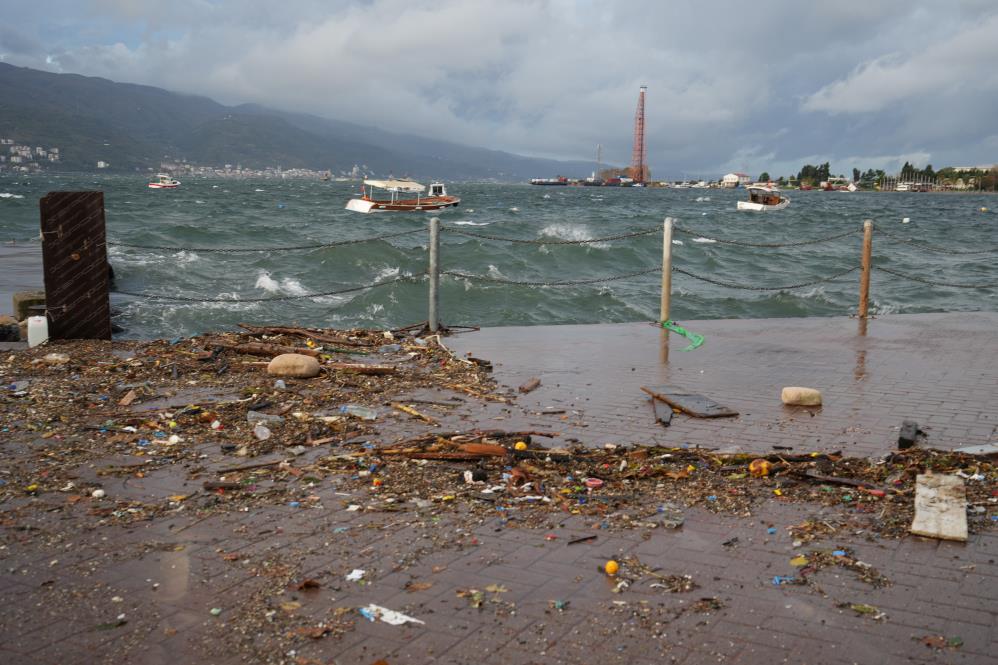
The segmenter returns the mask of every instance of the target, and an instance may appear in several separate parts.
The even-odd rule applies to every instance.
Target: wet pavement
[[[375,500],[378,491],[350,481],[350,474],[291,478],[306,487],[301,501],[288,502],[283,494],[255,503],[201,491],[202,481],[236,462],[207,443],[178,463],[121,474],[136,458],[126,455],[90,460],[73,470],[78,486],[100,485],[124,515],[106,510],[102,502],[53,492],[7,497],[0,506],[0,662],[23,663],[538,663],[985,663],[998,661],[998,530],[976,527],[965,545],[917,537],[890,538],[859,528],[842,528],[844,516],[881,510],[875,501],[848,506],[785,502],[778,494],[741,512],[718,513],[699,505],[684,508],[679,528],[647,520],[619,529],[613,515],[554,509],[546,512],[474,510],[443,497],[416,495],[395,507]],[[869,322],[864,336],[851,319],[682,322],[708,339],[701,349],[684,354],[682,340],[672,339],[668,363],[661,363],[660,331],[642,324],[489,329],[444,340],[454,352],[492,360],[499,383],[514,388],[535,376],[542,386],[512,402],[465,400],[433,411],[440,429],[397,414],[384,414],[378,424],[383,443],[432,431],[478,428],[558,431],[550,446],[572,439],[591,447],[637,443],[772,453],[774,444],[801,453],[838,450],[853,456],[881,456],[894,448],[901,419],[914,418],[928,435],[923,445],[944,449],[996,440],[998,392],[996,313],[892,316]],[[669,429],[656,425],[641,386],[669,383],[706,395],[740,412],[738,418],[698,420],[677,413]],[[44,449],[52,457],[81,441],[18,436],[4,442],[5,467]],[[821,388],[823,408],[783,408],[778,395],[785,384]],[[368,620],[357,610],[373,604],[403,613],[423,623],[392,624]],[[171,510],[129,520],[126,511],[173,498]],[[456,397],[452,391],[424,389],[414,397],[439,403]],[[330,452],[317,446],[297,459],[300,468]],[[257,492],[277,491],[284,482],[260,476]],[[803,576],[800,567],[832,555],[832,563]],[[601,571],[610,558],[622,564],[616,577]],[[981,514],[994,517],[997,507],[984,503]],[[359,580],[345,579],[356,568],[364,571]]]

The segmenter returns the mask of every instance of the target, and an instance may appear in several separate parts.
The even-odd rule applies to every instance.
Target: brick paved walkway
[[[914,419],[928,435],[928,445],[944,449],[998,440],[998,314],[990,312],[890,316],[870,321],[865,335],[859,335],[861,322],[845,318],[697,321],[683,323],[688,329],[706,336],[703,347],[684,354],[685,339],[672,334],[668,364],[660,361],[661,333],[652,326],[641,324],[493,328],[452,338],[451,348],[495,361],[498,377],[515,388],[534,375],[542,380],[542,387],[518,400],[518,406],[540,413],[547,407],[569,409],[570,417],[558,429],[591,445],[622,440],[765,451],[773,445],[793,446],[795,450],[842,450],[846,455],[877,455],[894,448],[902,419]],[[678,414],[668,430],[655,424],[642,385],[673,384],[710,397],[742,414],[735,419],[697,420]],[[820,409],[790,409],[779,402],[782,386],[810,386],[822,390],[825,405]],[[551,416],[533,416],[530,423],[558,422]]]
[[[86,501],[67,506],[62,496],[20,497],[0,504],[0,663],[354,663],[541,664],[574,663],[998,663],[998,531],[978,532],[965,545],[912,537],[892,541],[856,531],[795,546],[787,528],[808,519],[835,520],[839,509],[769,501],[750,515],[721,515],[690,508],[682,528],[603,529],[599,519],[555,512],[530,529],[514,511],[484,516],[439,507],[349,511],[348,504],[364,505],[368,495],[330,477],[313,487],[319,501],[307,508],[277,505],[198,516],[192,510],[128,525],[114,525],[92,514]],[[892,447],[901,418],[914,417],[929,433],[929,443],[943,448],[988,441],[996,425],[998,314],[896,316],[871,322],[866,337],[856,336],[857,321],[833,319],[690,322],[687,327],[708,337],[702,350],[681,354],[676,340],[667,366],[658,362],[656,329],[638,325],[496,329],[447,340],[452,348],[496,361],[496,377],[511,386],[538,375],[544,385],[512,405],[468,406],[446,419],[443,426],[557,429],[589,445],[630,441],[768,450],[772,444],[793,446],[796,451],[841,448],[849,454],[878,454]],[[677,414],[669,430],[654,425],[639,385],[669,382],[704,393],[742,412],[740,418],[701,422]],[[823,569],[805,586],[773,584],[774,577],[796,575],[790,560],[804,551],[848,549],[892,582],[878,589],[843,567]],[[103,478],[109,494],[140,500],[198,491],[196,469],[166,467],[142,477]],[[656,576],[637,576],[621,590],[597,568],[610,558],[635,557],[661,575],[689,575],[698,587],[684,594],[667,591]],[[779,405],[779,389],[786,384],[812,385],[824,391],[827,405],[821,410],[793,411]],[[371,602],[406,613],[426,623],[395,626],[363,620],[356,609]],[[24,447],[54,443],[25,441],[3,444],[8,460]],[[887,615],[879,620],[849,608],[864,603]],[[294,631],[321,625],[331,632],[316,639]],[[343,579],[355,567],[366,570],[362,583]],[[204,447],[207,468],[222,462],[215,451]],[[295,583],[315,579],[319,588],[298,590]],[[545,406],[566,410],[567,414],[537,415]],[[567,541],[587,534],[598,538],[570,546]],[[410,424],[398,421],[399,437]]]

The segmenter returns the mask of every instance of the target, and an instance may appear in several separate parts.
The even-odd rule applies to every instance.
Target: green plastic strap
[[[684,328],[673,321],[669,320],[661,323],[661,327],[672,332],[674,332],[690,340],[690,345],[680,350],[691,351],[701,346],[705,340],[704,336],[688,331]]]

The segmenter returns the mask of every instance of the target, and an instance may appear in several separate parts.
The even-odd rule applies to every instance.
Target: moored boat
[[[559,176],[556,178],[535,178],[530,180],[530,185],[553,186],[568,186],[568,179],[565,177]]]
[[[170,189],[177,188],[181,183],[168,174],[157,174],[156,180],[148,183],[148,188],[161,189]]]
[[[345,208],[352,211],[364,213],[379,212],[413,212],[434,211],[457,206],[461,202],[459,197],[447,194],[445,185],[441,183],[431,183],[428,196],[420,196],[427,188],[421,184],[410,180],[394,180],[364,180],[364,187],[361,197],[349,200]],[[367,192],[366,187],[385,190],[388,194],[388,198],[376,198]]]
[[[790,199],[782,195],[775,188],[768,186],[750,186],[746,188],[749,193],[749,201],[737,201],[737,210],[742,211],[752,211],[761,212],[775,210],[781,210],[790,205]]]

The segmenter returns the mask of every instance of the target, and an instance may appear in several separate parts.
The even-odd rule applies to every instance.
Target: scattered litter
[[[366,571],[362,569],[355,569],[345,576],[346,581],[353,582],[359,581],[365,577]]]
[[[425,624],[425,622],[393,610],[379,606],[375,604],[371,604],[367,606],[359,609],[359,613],[372,622],[379,620],[390,625],[402,625],[407,623],[420,624]]]

